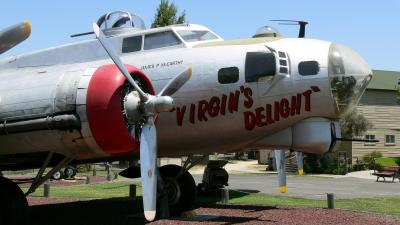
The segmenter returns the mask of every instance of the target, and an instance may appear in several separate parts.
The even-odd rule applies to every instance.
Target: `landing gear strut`
[[[0,176],[0,225],[23,225],[27,224],[28,220],[28,204],[25,196],[21,189],[15,183],[8,179]]]

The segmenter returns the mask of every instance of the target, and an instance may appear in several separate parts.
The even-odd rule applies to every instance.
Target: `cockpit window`
[[[132,37],[125,38],[123,39],[122,48],[122,53],[126,53],[140,51],[142,47],[142,36],[134,36]]]
[[[187,42],[191,42],[202,41],[218,39],[218,37],[209,31],[205,30],[181,30],[176,32],[178,32],[178,33],[182,38],[184,40]]]
[[[259,78],[264,77],[270,76],[274,76],[276,72],[276,60],[275,55],[274,53],[262,52],[248,52],[246,56],[245,67],[245,81],[248,82],[257,82]]]
[[[318,62],[316,61],[303,61],[298,64],[298,70],[300,75],[307,76],[312,75],[316,75],[319,73],[320,67]]]
[[[178,45],[182,43],[181,42],[175,35],[172,31],[167,31],[163,32],[150,34],[145,35],[144,46],[144,50],[146,50],[160,48]]]

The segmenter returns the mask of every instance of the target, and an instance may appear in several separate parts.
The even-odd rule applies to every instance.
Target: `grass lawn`
[[[375,161],[376,163],[381,165],[384,166],[398,166],[395,161],[395,160],[399,159],[395,157],[382,157],[380,158],[376,158]]]
[[[116,181],[112,182],[102,183],[97,184],[79,185],[74,186],[54,187],[50,187],[50,197],[66,197],[88,199],[97,199],[119,197],[127,197],[129,194],[129,185],[133,183],[137,185],[136,191],[137,195],[142,195],[142,190],[139,181],[130,182],[128,181]],[[37,189],[35,193],[31,194],[31,196],[43,196],[43,186]],[[28,188],[23,188],[24,193]]]
[[[133,181],[121,180],[116,180],[118,181],[96,184],[71,186],[67,187],[52,187],[49,194],[53,197],[67,197],[88,199],[101,198],[126,197],[129,195],[129,186]],[[251,194],[233,191],[230,191],[230,204],[245,204],[260,205],[277,206],[281,205],[294,206],[321,207],[326,207],[327,205],[326,200],[318,200],[294,197],[254,193]],[[335,204],[336,208],[380,213],[400,216],[400,196],[396,197],[390,197],[372,198],[358,199],[336,200]],[[196,199],[198,203],[218,203],[218,198],[200,196]],[[134,180],[133,183],[137,184],[137,195],[140,196],[142,192],[139,180]],[[43,192],[43,188],[39,188],[32,196],[42,196]]]

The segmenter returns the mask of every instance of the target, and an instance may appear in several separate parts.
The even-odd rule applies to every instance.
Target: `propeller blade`
[[[155,220],[156,212],[157,184],[156,164],[157,156],[157,142],[156,129],[154,123],[154,119],[151,115],[147,120],[145,124],[142,129],[140,141],[140,159],[141,175],[143,198],[143,203],[144,213],[146,220],[151,221]]]
[[[24,22],[11,26],[1,31],[0,32],[0,54],[1,54],[7,51],[15,46],[25,40],[30,36],[31,32],[31,26],[29,21],[24,21]]]
[[[276,162],[276,166],[278,174],[278,178],[280,190],[281,193],[285,193],[286,191],[286,178],[285,159],[285,151],[281,150],[274,150],[274,154]]]
[[[297,165],[298,169],[298,173],[299,175],[303,175],[304,174],[303,167],[303,160],[304,156],[302,152],[295,152],[296,156]]]
[[[192,67],[189,67],[183,71],[172,79],[167,84],[161,91],[158,95],[159,96],[170,96],[172,95],[178,90],[191,78],[192,72]]]
[[[123,64],[119,56],[115,51],[113,46],[112,45],[108,40],[104,34],[96,23],[93,23],[93,30],[97,38],[110,57],[117,66],[121,72],[129,82],[139,94],[144,101],[148,100],[147,94],[141,90],[129,73]]]

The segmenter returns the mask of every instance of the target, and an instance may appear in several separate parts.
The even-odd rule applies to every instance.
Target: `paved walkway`
[[[362,198],[366,198],[386,196],[400,196],[400,184],[398,180],[394,183],[388,182],[375,182],[376,177],[371,175],[372,171],[360,171],[342,175],[307,175],[303,176],[291,175],[287,175],[287,192],[283,195],[302,197],[313,199],[326,199],[326,193],[334,193],[336,198],[341,199]],[[251,161],[234,161],[226,165],[225,168],[230,174],[229,183],[229,188],[239,190],[251,192],[257,192],[280,195],[278,185],[277,173],[265,171],[265,165],[258,165],[256,160]],[[203,169],[198,168],[190,172],[195,176],[196,183],[201,182]]]

